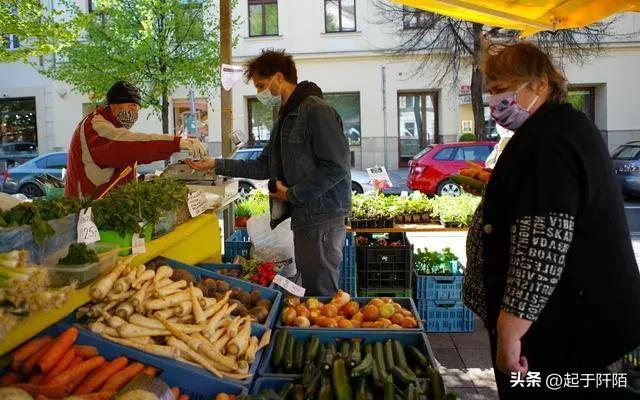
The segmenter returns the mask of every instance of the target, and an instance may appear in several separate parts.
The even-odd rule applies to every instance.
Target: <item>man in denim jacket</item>
[[[338,280],[345,234],[345,219],[350,212],[351,198],[350,154],[341,119],[336,110],[324,102],[321,89],[312,82],[305,81],[298,83],[296,67],[292,57],[283,51],[264,49],[261,55],[246,64],[245,78],[252,81],[257,91],[257,99],[267,106],[280,107],[278,120],[272,130],[270,140],[257,160],[208,159],[198,162],[190,162],[191,166],[199,170],[213,169],[220,175],[270,181],[272,228],[290,216],[294,238],[296,265],[308,295],[334,295],[338,289]]]

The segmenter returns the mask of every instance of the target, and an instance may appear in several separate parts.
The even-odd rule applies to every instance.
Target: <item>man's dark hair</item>
[[[263,49],[261,55],[248,61],[245,65],[246,69],[244,75],[247,82],[256,76],[265,78],[270,77],[279,72],[283,74],[285,80],[296,85],[298,80],[296,66],[292,56],[286,53],[284,49]]]

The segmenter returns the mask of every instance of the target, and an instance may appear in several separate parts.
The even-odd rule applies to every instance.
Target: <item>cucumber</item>
[[[355,398],[355,400],[367,400],[366,380],[362,378],[358,378],[356,381]]]
[[[289,382],[280,390],[279,394],[279,398],[282,399],[288,399],[291,394],[293,393],[294,387],[295,386],[293,382]]]
[[[308,363],[306,364],[305,364],[303,372],[302,383],[305,388],[310,385],[315,375],[319,375],[316,373],[318,372],[315,365],[316,364]]]
[[[405,395],[405,400],[417,400],[417,391],[416,387],[414,383],[410,383],[407,388]]]
[[[362,352],[361,345],[360,341],[354,341],[354,342],[351,346],[350,352],[347,359],[349,368],[353,368],[361,363],[362,359]]]
[[[399,341],[395,340],[397,341],[393,341],[394,356],[396,365],[397,365],[402,369],[407,369],[408,365],[404,349],[402,345]]]
[[[332,379],[334,391],[335,396],[336,400],[353,400],[353,392],[351,387],[350,380],[347,374],[346,367],[344,360],[339,356],[333,363],[332,374]]]
[[[304,389],[302,385],[300,384],[296,384],[294,388],[294,395],[293,399],[296,400],[305,400],[304,397]]]
[[[386,400],[395,400],[395,388],[393,382],[393,375],[389,374],[386,379],[383,394],[384,392],[383,399]]]
[[[367,343],[364,348],[365,350],[365,354],[372,354],[373,352],[373,345],[371,343]]]
[[[431,366],[429,361],[427,357],[419,350],[414,346],[408,346],[407,349],[407,353],[410,359],[420,367],[422,368],[426,368],[430,366]]]
[[[387,371],[389,371],[391,368],[395,366],[393,350],[393,344],[391,340],[389,340],[384,343],[384,358]]]
[[[308,343],[308,346],[306,356],[306,360],[309,364],[310,363],[315,361],[319,353],[320,347],[320,339],[318,336],[314,335],[314,337],[313,335]]]
[[[360,364],[351,369],[351,378],[364,378],[368,376],[372,373],[372,369],[374,362],[372,354],[367,354]]]
[[[450,175],[450,179],[454,182],[460,185],[466,185],[471,187],[476,190],[481,191],[484,187],[485,183],[483,181],[466,176],[458,174]]]
[[[383,377],[379,371],[377,364],[374,359],[374,361],[372,365],[372,374],[371,374],[374,386],[379,389],[383,389],[386,378],[387,377]]]
[[[384,350],[382,342],[376,342],[373,347],[373,349],[374,359],[377,364],[378,370],[386,375],[387,370],[386,367],[384,354]]]
[[[322,371],[327,372],[331,371],[332,365],[337,353],[336,351],[335,344],[331,343],[332,344],[327,345],[324,351],[324,353],[320,354],[321,362],[320,366]]]
[[[312,381],[309,385],[305,387],[305,399],[308,400],[315,400],[317,394],[320,387],[321,378],[321,374],[316,373],[313,377]]]
[[[297,341],[295,346],[294,355],[294,368],[297,373],[302,372],[304,366],[305,354],[305,343],[302,341]]]
[[[285,350],[284,363],[284,367],[286,371],[291,372],[294,366],[294,353],[296,341],[293,337],[289,335],[287,341]]]
[[[350,345],[348,341],[346,339],[342,341],[340,345],[340,353],[343,357],[346,360],[349,355],[350,349]]]
[[[426,369],[431,385],[431,391],[430,400],[443,400],[444,396],[444,384],[441,376],[438,370],[434,368],[430,367]]]
[[[279,331],[275,342],[275,346],[273,351],[272,364],[275,368],[281,366],[284,358],[285,349],[287,340],[288,333],[289,332],[285,329]]]
[[[321,376],[321,384],[317,399],[320,400],[333,400],[333,390],[331,382],[331,379],[325,375]]]
[[[405,372],[404,370],[397,366],[393,366],[389,371],[393,375],[394,379],[406,386],[413,382],[415,382],[410,375]]]

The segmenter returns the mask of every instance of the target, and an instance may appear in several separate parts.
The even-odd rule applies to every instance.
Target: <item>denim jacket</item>
[[[322,99],[316,96],[308,96],[284,118],[280,132],[274,127],[270,139],[258,160],[239,160],[221,159],[216,161],[216,172],[220,175],[260,180],[277,179],[278,163],[282,162],[282,169],[288,190],[288,196],[292,221],[292,229],[296,230],[346,217],[351,211],[351,181],[349,144],[343,132],[342,121],[338,113]],[[281,140],[281,160],[277,158],[273,140]]]

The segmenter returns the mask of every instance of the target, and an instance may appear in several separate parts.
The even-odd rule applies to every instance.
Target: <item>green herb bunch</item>
[[[418,249],[414,256],[414,268],[419,275],[448,275],[452,274],[451,263],[458,260],[458,257],[451,252],[449,248],[444,248],[442,252],[434,251],[430,251],[426,249]]]
[[[66,256],[58,261],[58,265],[80,265],[98,262],[98,256],[96,252],[92,249],[88,248],[85,243],[79,243],[75,244],[71,244],[69,247],[67,256]]]

